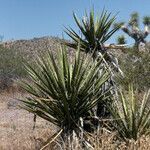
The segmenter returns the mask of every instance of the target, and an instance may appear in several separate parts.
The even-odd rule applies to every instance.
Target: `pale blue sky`
[[[103,8],[114,13],[114,14],[118,12],[117,20],[124,21],[128,20],[130,14],[134,11],[138,11],[142,17],[145,15],[150,15],[150,0],[0,0],[0,35],[4,35],[4,40],[19,39],[29,39],[34,37],[51,36],[57,36],[61,37],[63,30],[63,26],[70,26],[74,28],[76,27],[73,20],[72,16],[72,12],[75,11],[78,16],[83,16],[85,9],[89,10],[93,5],[96,12],[101,12]],[[114,39],[111,40],[114,41]]]

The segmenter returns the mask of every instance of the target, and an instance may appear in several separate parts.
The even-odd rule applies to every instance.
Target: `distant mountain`
[[[25,54],[32,54],[30,55],[37,53],[35,52],[44,51],[47,49],[55,50],[59,45],[60,47],[60,45],[62,41],[62,40],[56,37],[47,37],[49,36],[45,37],[35,38],[28,40],[24,40],[8,41],[3,43],[3,46],[7,48],[17,50],[24,53]]]

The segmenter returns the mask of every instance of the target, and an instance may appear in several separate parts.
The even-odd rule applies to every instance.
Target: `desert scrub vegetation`
[[[0,64],[0,89],[4,89],[9,87],[13,81],[13,79],[19,78],[21,77],[25,77],[26,73],[23,66],[23,57],[21,53],[19,51],[12,49],[4,48],[1,44],[0,46],[0,61],[1,59]]]
[[[131,83],[133,84],[134,88],[135,90],[135,88],[142,92],[148,90],[150,86],[150,57],[149,50],[145,51],[137,52],[138,51],[134,49],[136,48],[128,48],[125,53],[124,56],[119,58],[119,63],[121,68],[124,73],[124,78],[119,79],[118,77],[116,80],[117,81],[119,81],[119,84],[126,89],[128,89],[128,85]]]

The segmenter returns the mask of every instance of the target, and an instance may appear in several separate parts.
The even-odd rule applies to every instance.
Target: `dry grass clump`
[[[150,137],[148,136],[144,136],[140,137],[137,141],[133,140],[129,140],[126,142],[122,141],[118,139],[116,133],[114,132],[110,132],[104,129],[103,129],[96,133],[90,134],[87,135],[89,139],[89,143],[84,143],[83,145],[82,141],[76,138],[75,137],[71,144],[70,141],[66,142],[64,142],[62,138],[60,138],[53,142],[51,146],[50,144],[48,148],[47,146],[47,149],[52,148],[52,149],[63,150],[86,150],[84,149],[93,150],[148,150],[150,147],[150,142],[149,144]],[[88,146],[88,148],[85,147]],[[90,147],[89,145],[90,143]],[[86,146],[83,146],[84,145]]]
[[[112,133],[104,132],[104,133],[98,136],[95,136],[96,142],[94,142],[95,146],[94,145],[94,150],[117,150],[115,149],[122,150],[148,150],[150,146],[149,139],[150,141],[150,137],[148,135],[147,137],[143,136],[136,141],[134,140],[130,140],[127,142],[121,141],[117,139],[116,134],[117,133]]]
[[[123,142],[119,145],[118,149],[123,150],[147,150],[150,148],[150,144],[149,140],[150,142],[150,137],[148,136],[144,136],[140,137],[137,141],[133,140],[129,140],[128,143]]]

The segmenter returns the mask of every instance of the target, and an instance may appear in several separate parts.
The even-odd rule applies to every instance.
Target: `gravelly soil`
[[[33,114],[31,114],[26,111],[16,107],[17,103],[16,98],[19,98],[23,96],[25,96],[19,93],[12,93],[14,94],[8,93],[0,93],[0,150],[24,150],[22,149],[28,150],[32,149],[32,150],[40,148],[42,144],[46,141],[46,139],[54,133],[56,128],[51,124],[40,118],[37,118],[36,127],[33,131],[33,128],[34,123],[33,120]]]

